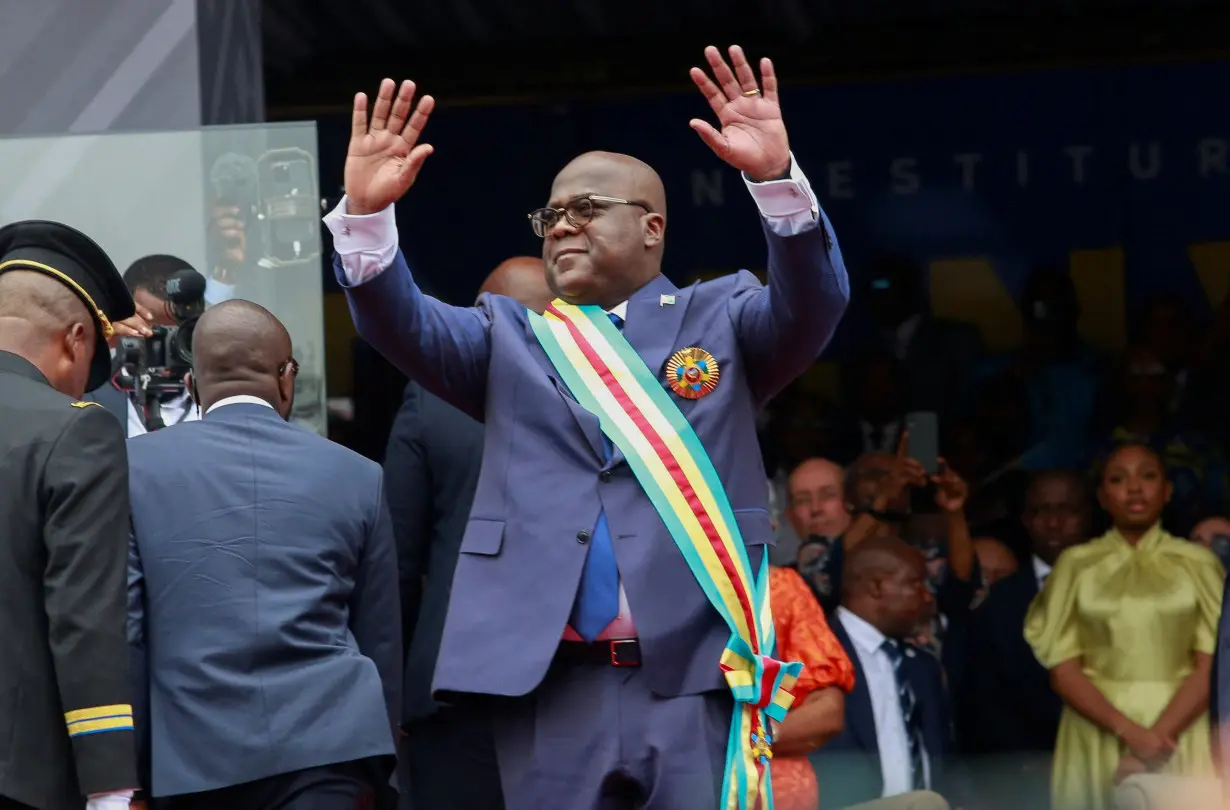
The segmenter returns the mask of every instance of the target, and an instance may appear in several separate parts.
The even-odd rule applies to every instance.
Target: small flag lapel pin
[[[660,297],[660,306],[664,307],[670,305],[675,305],[675,296],[668,294],[661,294]]]

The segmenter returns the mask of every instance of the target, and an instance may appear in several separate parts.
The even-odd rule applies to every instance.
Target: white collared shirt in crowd
[[[1041,591],[1046,580],[1052,570],[1051,566],[1036,555],[1032,557],[1032,565],[1038,588]]]

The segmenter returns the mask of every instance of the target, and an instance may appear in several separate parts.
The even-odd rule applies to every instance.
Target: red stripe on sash
[[[619,404],[646,437],[682,493],[710,543],[734,589],[748,627],[752,651],[759,654],[759,641],[750,598],[737,574],[737,569],[723,545],[719,534],[711,519],[673,454],[655,429],[628,395],[614,375],[577,326],[552,304],[545,310],[556,316],[566,326],[582,353]]]

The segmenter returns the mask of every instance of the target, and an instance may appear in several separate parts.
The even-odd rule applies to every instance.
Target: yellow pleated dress
[[[1205,548],[1171,536],[1155,525],[1133,548],[1117,530],[1063,552],[1028,612],[1024,632],[1039,661],[1048,669],[1074,658],[1080,658],[1085,675],[1122,714],[1146,728],[1155,723],[1193,667],[1195,652],[1213,654],[1226,575],[1220,561]],[[1126,748],[1114,736],[1065,706],[1057,735],[1052,774],[1052,802],[1055,810],[1105,810],[1109,805],[1114,773]],[[1208,776],[1213,773],[1207,717],[1203,714],[1177,739],[1178,749],[1164,770],[1171,773]]]

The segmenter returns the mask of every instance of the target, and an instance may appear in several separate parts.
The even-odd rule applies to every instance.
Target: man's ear
[[[649,213],[644,216],[644,243],[646,247],[653,247],[658,245],[663,241],[665,232],[666,221],[664,215],[657,213]]]
[[[93,347],[90,337],[90,333],[94,328],[83,323],[77,322],[71,325],[66,332],[64,338],[66,351],[75,362],[82,354],[92,358],[93,354]]]
[[[184,376],[184,383],[189,393],[191,399],[194,404],[200,407],[200,402],[193,373],[190,371]]]

